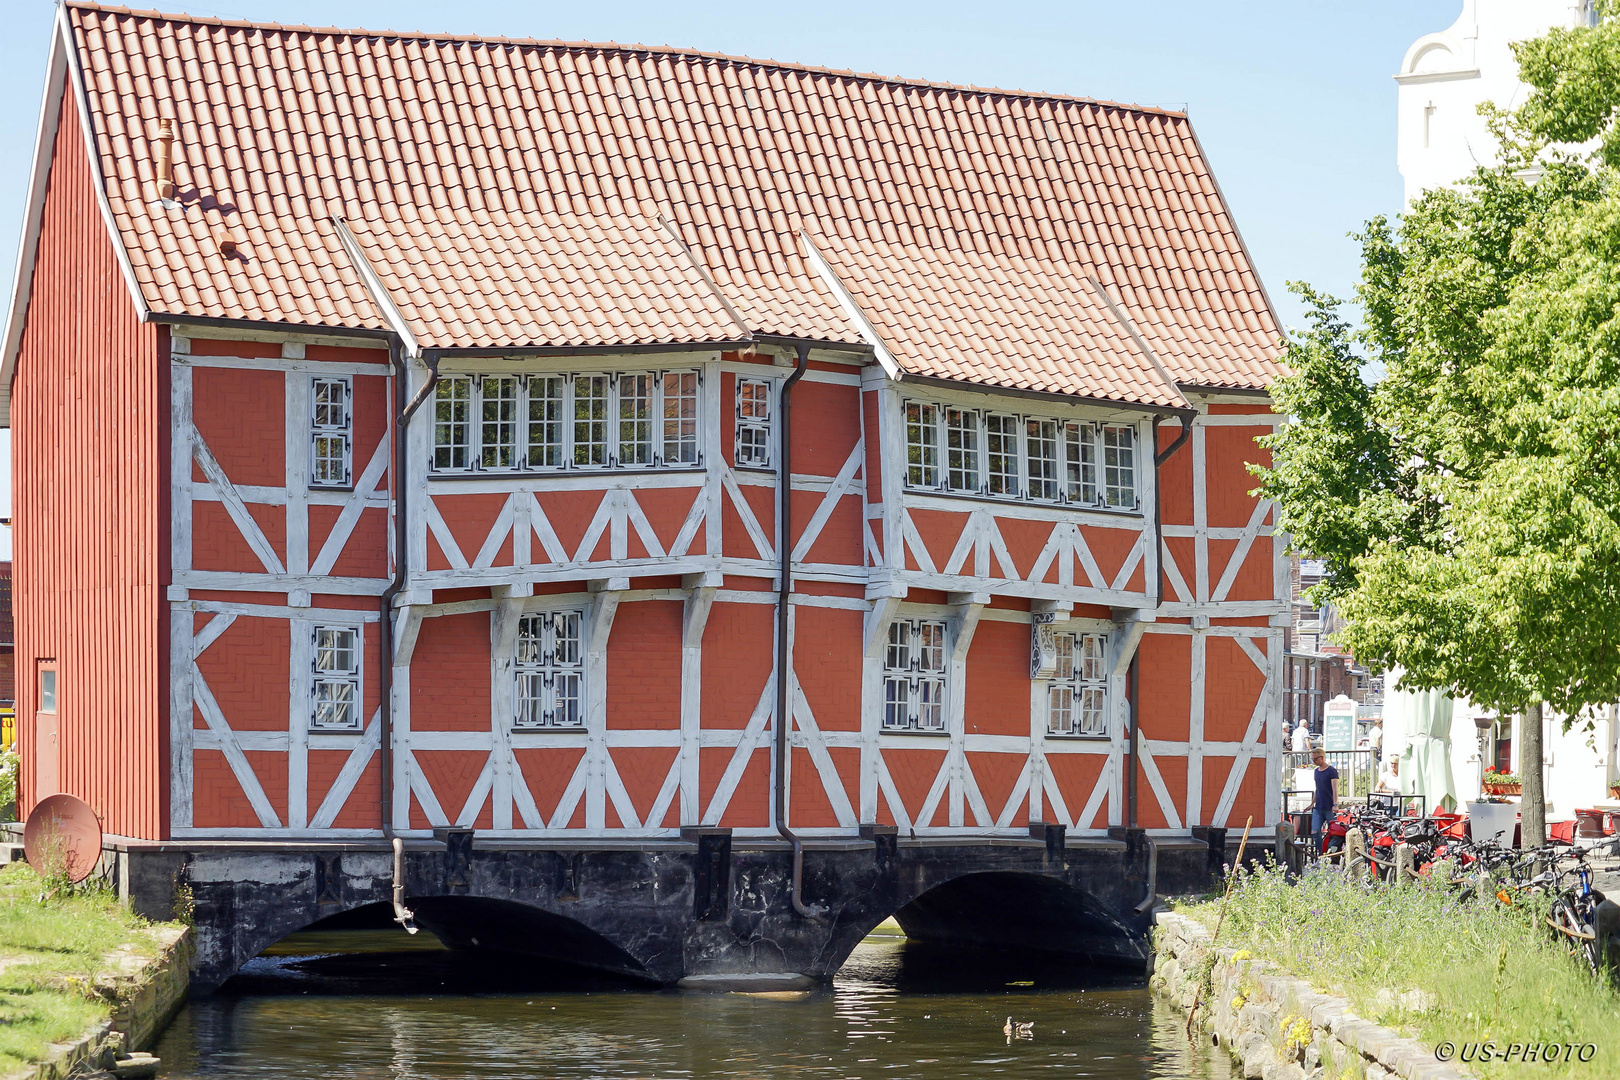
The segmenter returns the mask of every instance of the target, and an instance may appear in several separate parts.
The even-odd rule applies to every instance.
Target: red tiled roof
[[[1078,99],[912,82],[675,50],[266,26],[69,4],[111,209],[145,298],[159,313],[382,329],[384,321],[344,250],[332,218],[343,217],[424,347],[625,344],[736,339],[737,324],[687,257],[654,222],[662,212],[753,333],[859,344],[863,340],[799,249],[798,230],[811,233],[908,373],[1163,404],[1166,380],[1083,279],[1095,277],[1176,383],[1261,388],[1279,369],[1276,323],[1185,115]],[[151,142],[160,116],[177,119],[174,152],[182,209],[165,209],[152,194]],[[222,259],[209,235],[223,221],[241,241],[241,258]]]

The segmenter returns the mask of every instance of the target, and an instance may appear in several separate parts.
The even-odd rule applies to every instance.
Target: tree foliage
[[[1310,329],[1291,340],[1287,358],[1292,373],[1273,389],[1278,408],[1296,419],[1272,438],[1273,466],[1257,471],[1297,549],[1325,559],[1327,576],[1315,599],[1334,599],[1349,624],[1340,641],[1363,662],[1404,669],[1403,684],[1418,688],[1452,688],[1506,713],[1543,700],[1568,715],[1620,698],[1620,192],[1615,165],[1620,161],[1620,19],[1606,8],[1594,29],[1560,31],[1518,48],[1533,95],[1506,123],[1505,163],[1452,188],[1426,192],[1396,224],[1377,218],[1362,233],[1361,329],[1352,331],[1333,300],[1296,285],[1312,309]],[[1549,142],[1596,140],[1593,158],[1547,148]],[[1365,360],[1379,361],[1387,374],[1370,387],[1356,373]]]

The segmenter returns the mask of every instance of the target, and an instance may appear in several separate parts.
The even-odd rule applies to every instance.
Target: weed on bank
[[[1544,920],[1547,900],[1533,896],[1512,905],[1460,894],[1426,882],[1394,887],[1353,882],[1331,868],[1315,867],[1291,883],[1277,867],[1238,873],[1218,940],[1220,946],[1246,949],[1310,983],[1319,991],[1347,997],[1360,1015],[1412,1035],[1430,1046],[1495,1044],[1499,1053],[1516,1044],[1594,1044],[1589,1061],[1472,1061],[1462,1067],[1482,1077],[1620,1077],[1620,995],[1554,939]],[[1219,899],[1179,909],[1213,930],[1221,904]],[[1421,990],[1417,1001],[1400,995]]]
[[[95,992],[96,978],[107,971],[107,957],[125,947],[142,956],[155,956],[159,948],[149,923],[121,907],[109,890],[45,880],[29,866],[18,863],[0,868],[0,1076],[48,1057],[48,1044],[75,1040],[111,1013],[112,1005]]]

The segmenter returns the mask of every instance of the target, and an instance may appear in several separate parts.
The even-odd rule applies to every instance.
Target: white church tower
[[[1408,203],[1427,188],[1449,184],[1481,167],[1496,164],[1495,143],[1476,107],[1487,99],[1509,110],[1522,103],[1529,89],[1518,80],[1518,68],[1510,44],[1541,36],[1550,28],[1586,25],[1593,19],[1591,0],[1463,0],[1461,14],[1450,28],[1422,37],[1408,49],[1398,74],[1398,167],[1405,181],[1405,193]]]

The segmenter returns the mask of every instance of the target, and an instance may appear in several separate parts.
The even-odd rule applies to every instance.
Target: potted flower
[[[1617,801],[1620,801],[1620,781],[1609,784],[1609,792],[1611,797]]]
[[[1483,787],[1488,794],[1495,795],[1517,795],[1522,793],[1522,781],[1518,775],[1507,771],[1500,771],[1493,767],[1487,767],[1483,779]]]

